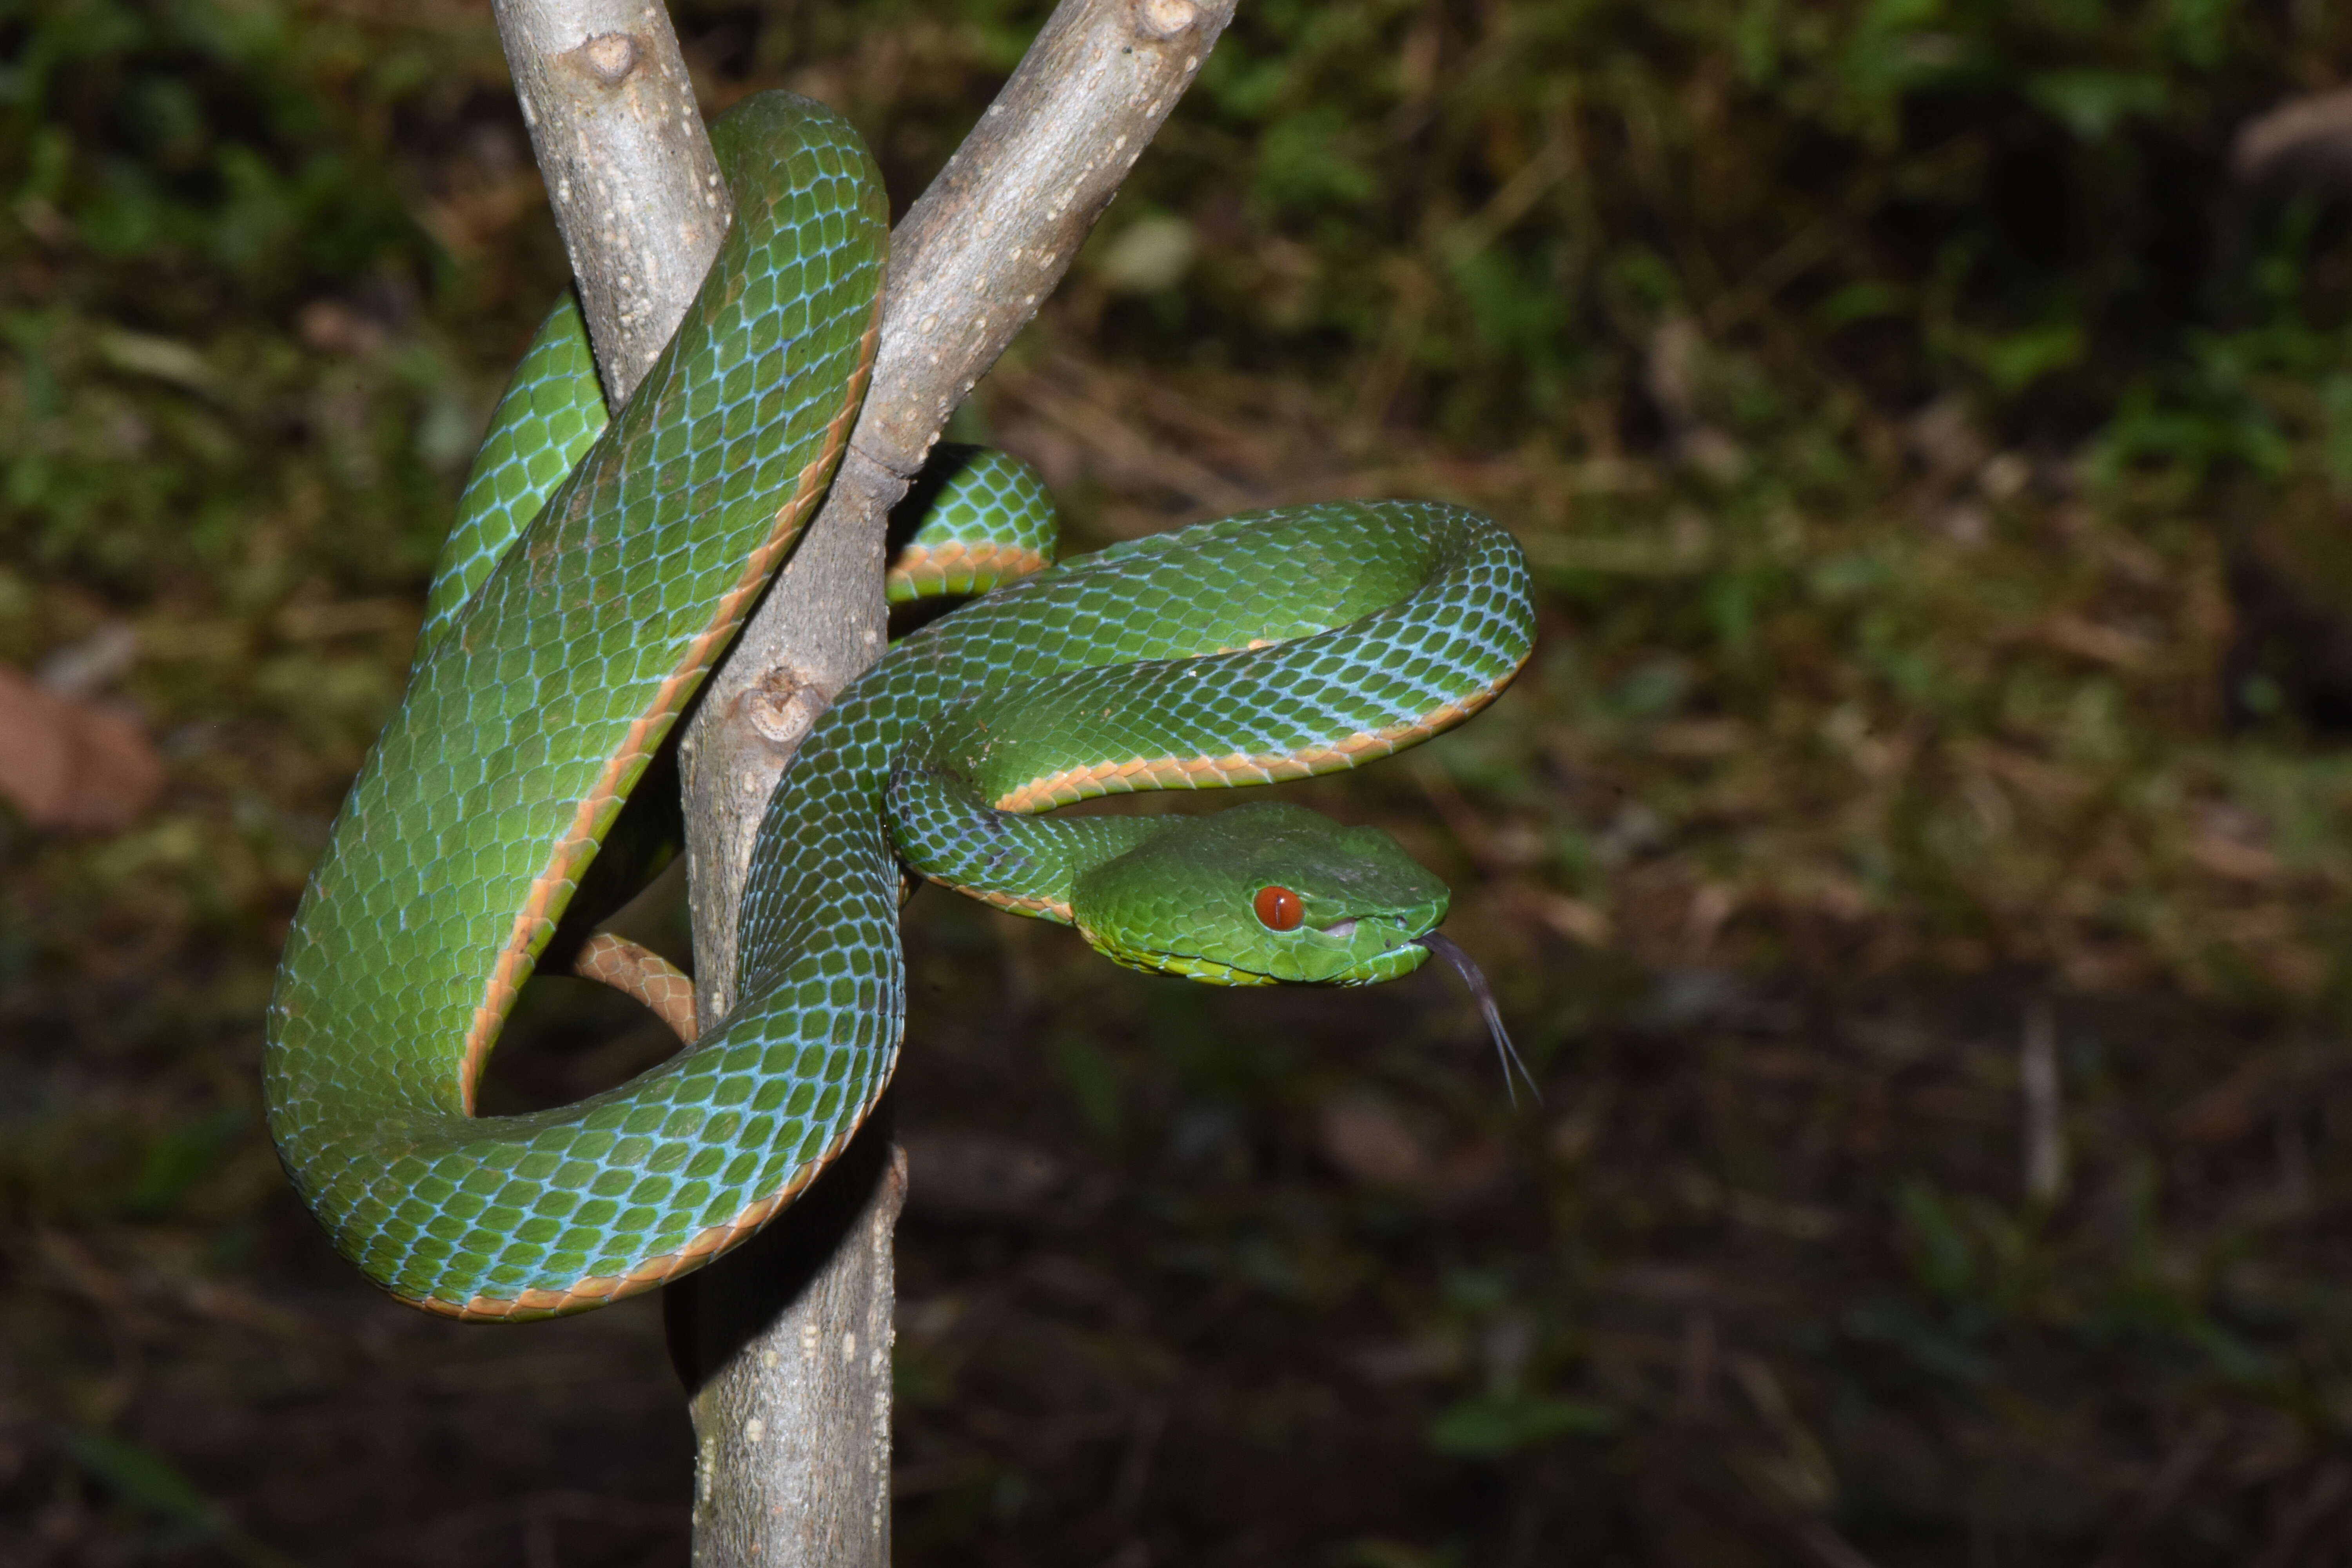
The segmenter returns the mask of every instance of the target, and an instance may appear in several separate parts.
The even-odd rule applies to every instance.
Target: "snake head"
[[[1450,900],[1447,889],[1377,827],[1345,827],[1302,807],[1267,802],[1200,816],[1166,818],[1169,826],[1140,847],[1078,876],[1071,901],[1072,921],[1095,949],[1120,964],[1234,986],[1297,982],[1356,986],[1396,978],[1417,968],[1429,952],[1414,942],[1442,921]]]

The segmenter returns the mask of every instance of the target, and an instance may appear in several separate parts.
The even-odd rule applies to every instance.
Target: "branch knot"
[[[772,747],[789,755],[827,705],[827,694],[822,689],[814,672],[794,667],[768,671],[757,684],[740,698],[740,710],[753,731]]]
[[[607,88],[618,86],[635,68],[642,54],[637,39],[628,33],[611,32],[590,38],[574,51],[590,75]],[[1177,4],[1188,4],[1188,0],[1172,0]]]
[[[1138,29],[1146,37],[1161,41],[1171,39],[1192,28],[1201,16],[1199,7],[1191,0],[1137,0],[1135,10]]]

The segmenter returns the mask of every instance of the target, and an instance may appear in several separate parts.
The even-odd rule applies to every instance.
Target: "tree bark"
[[[615,412],[625,403],[682,320],[728,228],[733,211],[667,11],[643,0],[494,0],[494,14],[532,145],[566,248],[608,404]]]
[[[717,1020],[733,1003],[737,910],[759,819],[800,741],[835,695],[882,655],[886,628],[881,584],[883,527],[950,416],[1060,279],[1086,236],[1231,18],[1237,0],[1063,0],[981,122],[895,232],[874,382],[828,499],[698,701],[681,744],[698,1016]],[[889,1099],[835,1167],[751,1243],[666,1293],[672,1352],[692,1392],[698,1447],[695,1563],[874,1568],[888,1563],[891,1230],[905,1191],[905,1163],[889,1145]],[[685,71],[665,14],[643,0],[497,0],[500,30],[572,263],[609,401],[619,407],[681,318],[725,228],[727,200],[698,119],[678,109]]]

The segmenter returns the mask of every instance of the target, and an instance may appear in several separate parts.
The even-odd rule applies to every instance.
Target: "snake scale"
[[[520,1116],[474,1116],[474,1088],[499,1028],[641,773],[823,496],[863,395],[877,328],[887,213],[870,157],[833,112],[780,92],[746,100],[711,128],[738,215],[697,300],[644,384],[608,423],[576,310],[556,308],[493,416],[432,590],[409,689],[352,788],[294,920],[269,1010],[264,1072],[271,1130],[290,1178],[343,1253],[400,1300],[457,1318],[515,1321],[583,1310],[679,1276],[752,1233],[840,1152],[890,1078],[902,1027],[901,866],[1008,910],[1069,923],[1116,962],[1231,984],[1374,982],[1412,970],[1430,952],[1447,891],[1383,835],[1276,804],[1197,816],[1039,816],[1049,806],[1110,792],[1253,784],[1344,768],[1411,744],[1475,712],[1514,676],[1533,636],[1528,569],[1509,536],[1475,513],[1427,503],[1320,504],[1204,523],[1048,567],[1034,479],[1009,461],[971,457],[891,576],[892,595],[998,587],[901,640],[821,717],[768,805],[740,911],[739,1004],[662,1066],[577,1103]]]

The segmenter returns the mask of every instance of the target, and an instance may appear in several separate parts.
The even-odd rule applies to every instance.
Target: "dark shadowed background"
[[[1372,994],[1223,993],[1117,972],[1067,934],[924,893],[908,915],[916,1003],[901,1084],[914,1197],[901,1233],[897,1542],[905,1564],[1531,1568],[1531,1564],[2295,1564],[2352,1561],[2352,9],[2311,0],[1251,0],[1060,292],[960,419],[1045,470],[1081,547],[1279,500],[1393,493],[1475,503],[1516,531],[1538,570],[1542,640],[1518,687],[1463,732],[1293,797],[1390,828],[1459,889],[1449,931],[1488,963],[1545,1098],[1512,1106],[1468,1003],[1434,971]],[[399,691],[428,570],[487,409],[564,270],[484,5],[475,0],[0,0],[0,1561],[28,1564],[638,1564],[685,1561],[691,1438],[650,1300],[520,1331],[457,1327],[385,1304],[330,1252],[276,1169],[257,1103],[261,1010],[285,924],[345,783]],[[688,4],[677,15],[707,108],[779,84],[839,105],[866,131],[903,209],[985,104],[1045,9],[1001,0]],[[507,1106],[570,1098],[658,1057],[658,1031],[616,1001],[562,981],[536,987],[494,1086]]]

